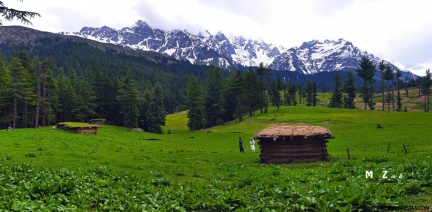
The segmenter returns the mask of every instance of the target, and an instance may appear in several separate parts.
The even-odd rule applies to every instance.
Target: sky
[[[133,26],[136,21],[141,20],[146,21],[151,27],[165,30],[184,29],[194,34],[206,30],[213,34],[220,31],[229,36],[242,36],[252,39],[261,39],[265,42],[288,48],[299,46],[304,42],[315,40],[323,41],[327,39],[334,40],[341,38],[349,41],[362,50],[393,63],[403,69],[409,70],[418,75],[424,75],[426,70],[432,67],[432,2],[428,0],[180,0],[124,0],[118,1],[96,0],[76,0],[72,1],[44,0],[30,1],[2,0],[6,7],[40,13],[41,17],[32,19],[33,25],[24,25],[35,29],[52,32],[78,32],[83,26],[94,27],[109,26],[117,29]],[[3,25],[23,25],[18,21],[7,22],[3,20]]]

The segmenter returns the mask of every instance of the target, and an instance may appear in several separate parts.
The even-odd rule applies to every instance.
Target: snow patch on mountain
[[[194,35],[185,30],[179,30],[165,31],[153,28],[145,22],[140,20],[130,27],[125,27],[119,30],[105,26],[97,28],[91,27],[84,27],[78,32],[61,34],[79,36],[101,42],[116,44],[136,49],[159,52],[173,57],[180,60],[186,60],[194,64],[213,65],[219,66],[225,68],[234,69],[240,66],[258,66],[261,62],[267,67],[280,71],[289,71],[293,72],[297,71],[306,74],[313,74],[321,72],[329,72],[334,71],[349,70],[353,71],[358,68],[358,64],[363,56],[370,58],[377,67],[381,59],[360,50],[350,42],[343,39],[335,40],[326,40],[322,42],[315,40],[305,42],[299,47],[287,48],[267,43],[260,39],[256,40],[248,39],[241,36],[234,36],[229,38],[219,31],[214,35],[206,30],[201,31]],[[405,70],[404,73],[410,73]]]

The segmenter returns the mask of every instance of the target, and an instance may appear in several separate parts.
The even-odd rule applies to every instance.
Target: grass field
[[[130,131],[120,127],[106,125],[100,128],[97,135],[83,135],[66,132],[49,127],[34,129],[15,129],[11,132],[0,130],[0,207],[12,210],[121,210],[131,211],[139,210],[176,210],[180,211],[201,210],[257,210],[296,211],[300,210],[329,211],[372,210],[378,206],[432,206],[432,169],[431,165],[432,147],[432,113],[404,113],[297,106],[293,107],[283,107],[277,112],[271,107],[268,114],[257,114],[252,118],[245,117],[242,123],[233,122],[206,130],[189,132],[186,126],[187,118],[185,113],[169,115],[162,135]],[[264,165],[259,163],[259,153],[252,153],[246,144],[246,154],[239,153],[237,140],[240,136],[247,141],[259,130],[278,122],[293,124],[301,123],[324,126],[330,129],[335,137],[328,144],[330,162]],[[366,180],[365,171],[374,171],[374,178]],[[347,159],[346,148],[349,148],[351,159]],[[381,178],[385,170],[390,178]],[[377,130],[377,123],[384,127]]]

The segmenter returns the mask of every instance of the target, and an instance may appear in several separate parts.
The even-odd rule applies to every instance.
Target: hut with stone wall
[[[62,122],[57,124],[57,129],[61,129],[67,131],[76,133],[81,134],[97,134],[98,125],[94,125],[90,124],[75,122]]]
[[[292,125],[275,125],[264,129],[254,135],[259,139],[258,143],[261,149],[260,158],[261,163],[289,163],[302,162],[325,161],[329,161],[329,155],[327,151],[327,147],[328,139],[332,139],[334,138],[331,132],[324,127],[318,126]]]

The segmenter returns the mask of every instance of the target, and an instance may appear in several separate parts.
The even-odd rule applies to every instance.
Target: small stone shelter
[[[283,163],[302,162],[325,161],[329,160],[327,148],[328,139],[332,139],[334,138],[332,134],[327,128],[319,126],[293,125],[274,125],[259,131],[254,137],[260,139],[258,143],[261,149],[260,158],[261,163]]]
[[[64,122],[57,124],[57,129],[61,129],[67,131],[76,133],[81,134],[97,134],[98,127],[99,127],[98,125],[94,125],[82,123]]]

